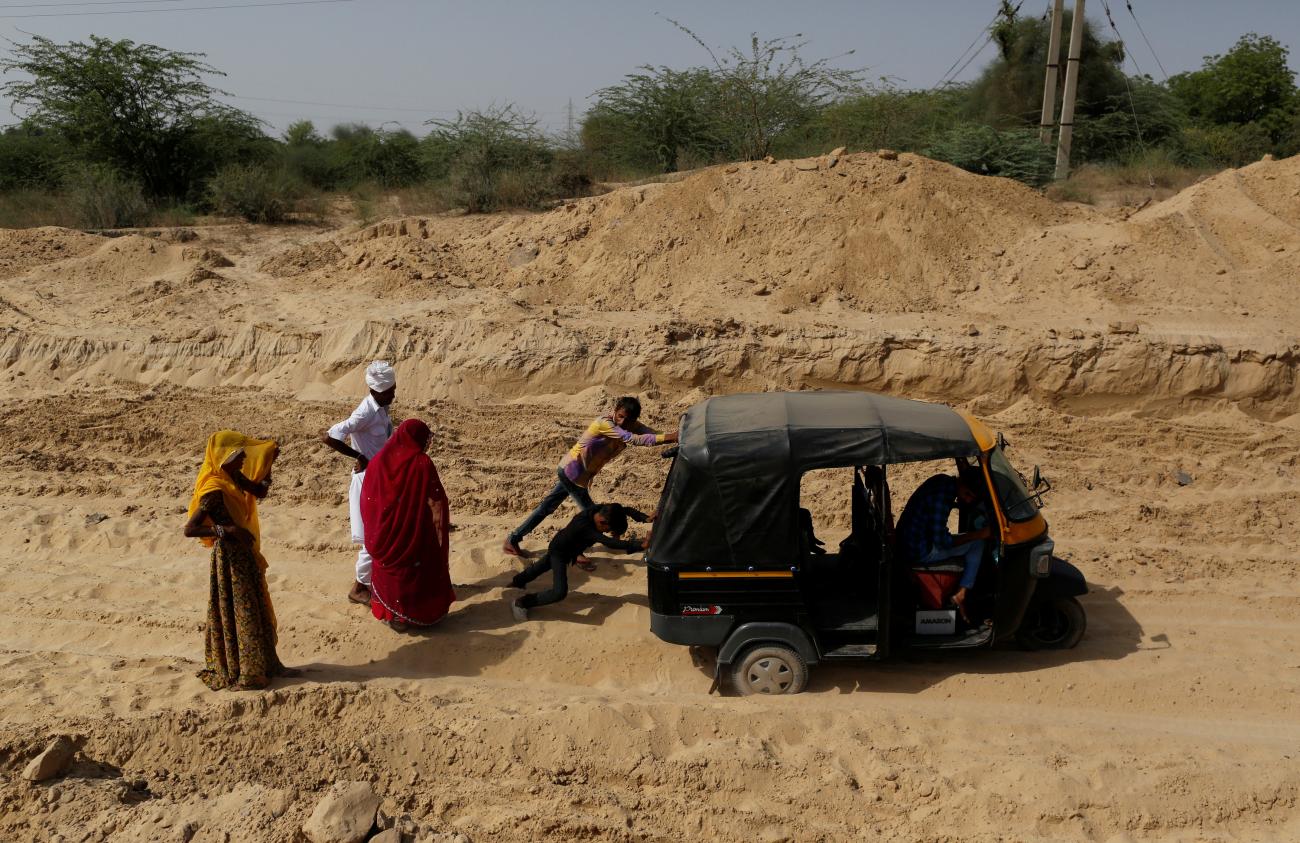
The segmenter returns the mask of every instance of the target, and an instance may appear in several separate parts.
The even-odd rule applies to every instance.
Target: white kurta
[[[350,446],[368,459],[373,459],[392,434],[392,426],[387,408],[379,406],[372,395],[367,395],[347,419],[331,427],[328,432],[329,437],[342,441],[350,440]],[[360,508],[361,494],[365,473],[353,471],[349,487],[349,511],[351,536],[353,543],[360,545],[356,565],[356,580],[362,584],[369,585],[372,560],[364,545],[364,531]]]

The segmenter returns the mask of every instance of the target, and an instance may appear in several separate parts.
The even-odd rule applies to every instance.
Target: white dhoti
[[[360,546],[357,557],[355,569],[356,581],[368,587],[371,581],[372,558],[366,549],[364,543],[364,530],[360,504],[365,472],[352,472],[349,490],[349,505],[350,527],[352,542]]]

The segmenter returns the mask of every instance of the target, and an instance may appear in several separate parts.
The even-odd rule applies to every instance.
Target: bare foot
[[[348,595],[348,600],[355,603],[369,606],[372,599],[370,590],[366,586],[359,582],[354,582],[353,586]]]
[[[523,549],[518,543],[509,538],[503,543],[502,550],[506,554],[523,559],[530,559],[534,556],[532,553]]]

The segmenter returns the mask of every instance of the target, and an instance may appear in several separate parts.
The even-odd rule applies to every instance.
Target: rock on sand
[[[76,751],[76,745],[69,737],[60,735],[53,739],[41,754],[32,760],[23,771],[23,778],[33,782],[39,782],[47,780],[59,775],[67,769]]]
[[[303,832],[312,843],[361,843],[373,827],[380,800],[368,782],[340,782],[320,801],[303,827]]]

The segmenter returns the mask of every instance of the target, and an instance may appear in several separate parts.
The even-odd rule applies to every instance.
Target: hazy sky
[[[644,64],[688,66],[707,59],[701,48],[665,20],[678,18],[712,46],[744,44],[752,31],[764,37],[801,33],[810,43],[804,55],[816,58],[856,50],[842,65],[869,68],[871,76],[891,76],[907,87],[933,86],[980,34],[997,10],[997,0],[748,0],[741,2],[710,0],[579,0],[523,1],[373,0],[200,10],[192,7],[269,3],[277,0],[151,0],[73,4],[68,0],[0,0],[0,32],[15,41],[32,32],[60,41],[83,39],[92,34],[205,53],[209,62],[229,75],[218,84],[238,97],[232,103],[263,118],[277,131],[297,117],[312,119],[323,129],[338,122],[399,123],[420,132],[424,118],[454,116],[455,110],[514,101],[554,129],[564,128],[569,100],[580,115],[592,92]],[[1225,52],[1243,32],[1269,34],[1293,50],[1292,67],[1300,69],[1300,0],[1128,0],[1169,74],[1199,67],[1204,55]],[[1141,71],[1161,77],[1156,61],[1141,37],[1123,0],[1109,0],[1115,21]],[[1101,0],[1087,0],[1087,14],[1109,34]],[[990,44],[958,79],[972,78],[995,52]],[[1025,0],[1021,13],[1043,14],[1049,0]],[[115,13],[74,16],[79,11]]]

